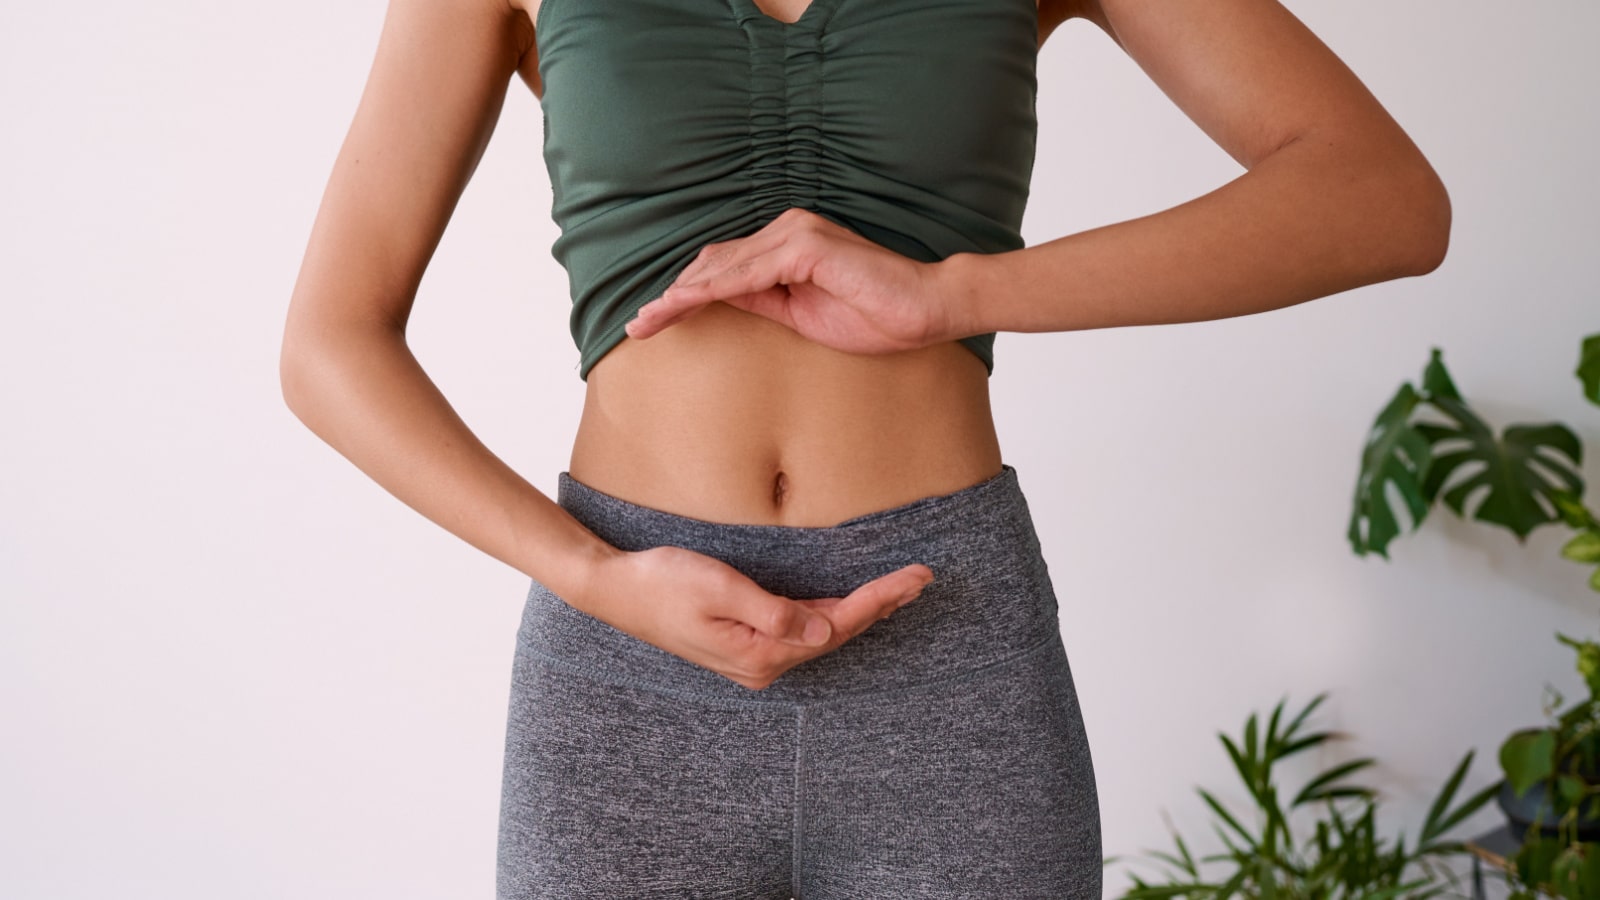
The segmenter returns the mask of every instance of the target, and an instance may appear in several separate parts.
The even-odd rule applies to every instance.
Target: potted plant
[[[1302,900],[1428,898],[1455,885],[1457,875],[1436,862],[1466,850],[1461,842],[1446,839],[1444,834],[1485,805],[1499,790],[1499,781],[1451,808],[1451,804],[1474,755],[1470,750],[1453,771],[1432,804],[1411,847],[1402,832],[1392,844],[1376,834],[1374,790],[1342,781],[1375,761],[1369,757],[1350,760],[1319,773],[1291,796],[1280,788],[1273,769],[1282,760],[1342,735],[1329,731],[1299,732],[1306,718],[1327,696],[1320,693],[1280,730],[1284,701],[1277,703],[1262,735],[1256,714],[1250,714],[1239,740],[1218,734],[1256,807],[1253,829],[1208,790],[1196,789],[1216,817],[1212,827],[1227,850],[1195,859],[1183,837],[1173,830],[1176,853],[1146,851],[1146,857],[1166,867],[1165,881],[1155,882],[1133,875],[1134,886],[1120,900],[1158,900],[1175,897],[1220,900],[1235,896]],[[1324,813],[1309,831],[1297,835],[1289,820],[1298,808]],[[1225,863],[1226,869],[1212,878],[1201,874],[1201,863]]]
[[[1573,430],[1559,423],[1509,426],[1499,438],[1466,404],[1444,366],[1439,349],[1434,347],[1419,389],[1405,382],[1378,416],[1364,446],[1348,537],[1357,555],[1375,553],[1387,559],[1386,546],[1400,532],[1385,496],[1386,484],[1393,484],[1407,505],[1415,531],[1439,496],[1463,519],[1468,496],[1487,490],[1472,518],[1510,529],[1521,543],[1533,529],[1560,521],[1577,532],[1561,548],[1563,558],[1596,567],[1587,583],[1600,592],[1600,521],[1582,502],[1584,484],[1576,469],[1582,459],[1582,445]],[[1508,875],[1527,892],[1538,886],[1566,897],[1600,899],[1600,770],[1600,643],[1557,633],[1557,639],[1574,650],[1589,696],[1564,710],[1560,693],[1548,687],[1547,726],[1517,730],[1503,742],[1498,757],[1505,776],[1496,799],[1521,843]],[[1583,339],[1576,374],[1589,401],[1600,406],[1600,333]],[[1445,487],[1452,475],[1468,462],[1482,463],[1481,468]],[[1444,415],[1444,424],[1420,419],[1428,411]]]
[[[1600,644],[1557,634],[1560,640],[1577,651],[1577,669],[1584,676],[1589,696],[1565,710],[1560,710],[1562,696],[1552,687],[1547,687],[1550,698],[1544,712],[1551,721],[1546,727],[1522,729],[1512,734],[1501,746],[1500,761],[1507,778],[1498,801],[1516,831],[1526,837],[1532,832],[1551,837],[1566,837],[1580,841],[1600,841],[1600,755],[1600,656]]]

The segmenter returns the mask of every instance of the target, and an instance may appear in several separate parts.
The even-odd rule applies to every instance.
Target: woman
[[[306,425],[415,510],[533,579],[516,645],[500,826],[500,897],[1084,898],[1101,895],[1100,819],[1089,747],[1061,637],[1057,605],[1015,469],[1003,463],[987,400],[995,334],[1203,320],[1264,311],[1438,266],[1446,250],[1451,209],[1441,182],[1412,142],[1334,55],[1274,0],[1157,4],[1121,0],[711,0],[392,0],[368,84],[326,191],[291,304],[281,363],[285,400]],[[559,238],[552,250],[569,272],[585,410],[554,501],[510,470],[469,432],[405,347],[405,321],[425,266],[491,134],[513,73],[540,98]],[[1024,248],[1018,229],[1034,160],[1035,53],[1054,28],[1076,16],[1095,23],[1248,172],[1174,209]]]

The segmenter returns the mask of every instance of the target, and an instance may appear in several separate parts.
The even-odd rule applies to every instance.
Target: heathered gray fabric
[[[775,594],[793,598],[842,596],[866,581],[914,562],[927,564],[936,576],[920,597],[840,648],[789,670],[763,691],[752,690],[577,611],[536,581],[531,585],[516,643],[507,733],[497,876],[499,900],[624,900],[651,898],[714,900],[1100,900],[1102,882],[1100,815],[1089,745],[1061,635],[1055,596],[1015,468],[1008,466],[985,482],[821,528],[714,523],[634,505],[559,474],[557,503],[602,538],[626,551],[674,544],[726,561]]]

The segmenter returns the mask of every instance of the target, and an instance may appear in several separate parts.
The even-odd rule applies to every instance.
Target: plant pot
[[[1550,837],[1559,837],[1559,830],[1556,824],[1559,818],[1552,809],[1553,804],[1547,799],[1546,784],[1542,782],[1535,783],[1519,799],[1514,793],[1509,780],[1505,780],[1497,796],[1497,803],[1506,816],[1514,834],[1520,838],[1532,826],[1541,834]],[[1577,840],[1582,841],[1600,841],[1600,816],[1580,816],[1576,820]]]

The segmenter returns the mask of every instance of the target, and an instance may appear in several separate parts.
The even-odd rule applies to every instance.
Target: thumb
[[[821,646],[832,638],[833,626],[827,617],[808,609],[801,603],[774,595],[758,588],[749,592],[740,592],[736,598],[730,598],[731,608],[720,611],[722,615],[744,623],[773,639],[788,643],[811,647]]]

